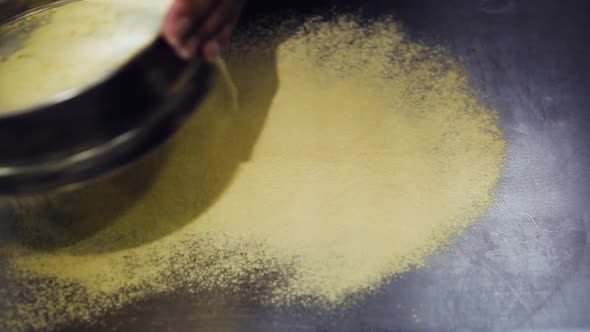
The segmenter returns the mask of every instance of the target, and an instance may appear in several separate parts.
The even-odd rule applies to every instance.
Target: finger
[[[202,49],[202,55],[206,62],[214,63],[220,55],[220,47],[219,43],[215,40],[211,40],[206,43],[205,44]]]
[[[187,32],[183,37],[185,41],[186,40],[195,36],[201,38],[199,31],[201,31],[203,26],[205,22],[209,21],[211,17],[217,10],[221,5],[223,1],[217,0],[200,0],[197,2],[207,2],[206,6],[202,4],[192,12],[192,18],[189,30]],[[192,1],[198,1],[194,0]]]
[[[222,48],[226,47],[228,45],[234,30],[236,23],[231,23],[233,24],[228,24],[212,39],[216,39]]]
[[[234,28],[234,24],[227,24],[221,31],[207,42],[204,46],[202,50],[202,55],[205,60],[212,63],[216,61],[221,54],[221,48],[228,44],[229,40],[231,37]]]
[[[200,39],[204,41],[210,39],[214,36],[220,33],[221,30],[229,24],[233,24],[237,19],[241,10],[242,2],[236,3],[236,0],[220,0],[221,4],[213,11],[200,28],[197,33]]]
[[[181,41],[180,37],[187,31],[190,24],[186,18],[183,14],[188,11],[188,5],[186,0],[176,0],[173,4],[169,10],[164,20],[162,31],[164,37],[172,46],[176,47],[180,45]]]
[[[177,48],[177,52],[180,57],[186,60],[188,60],[193,57],[197,52],[197,50],[199,46],[199,40],[196,36],[190,38],[185,42]]]
[[[165,18],[163,31],[166,36],[174,40],[184,41],[189,38],[188,34],[195,25],[199,25],[208,15],[210,11],[218,1],[210,0],[176,0],[173,4]]]
[[[192,0],[193,5],[189,10],[190,21],[188,27],[183,25],[183,29],[179,36],[180,40],[177,52],[183,59],[189,59],[193,57],[199,48],[202,39],[193,31],[196,31],[210,15],[210,13],[216,9],[219,3],[219,0]]]

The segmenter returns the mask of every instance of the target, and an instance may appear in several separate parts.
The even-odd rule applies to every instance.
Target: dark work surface
[[[590,248],[587,244],[590,225],[590,113],[590,1],[518,0],[406,0],[348,1],[349,8],[362,8],[366,16],[393,15],[413,39],[444,47],[467,66],[472,82],[486,103],[499,112],[501,125],[509,142],[508,158],[495,203],[489,214],[455,241],[449,249],[428,259],[429,266],[409,273],[384,285],[381,290],[347,309],[325,313],[303,309],[279,310],[250,303],[247,298],[232,298],[219,294],[193,298],[180,294],[160,295],[107,315],[97,326],[73,327],[64,331],[278,331],[452,331],[573,328],[590,328]],[[277,1],[257,5],[251,4],[247,14],[268,15],[286,3]],[[298,3],[298,12],[313,12],[330,2],[312,5]]]

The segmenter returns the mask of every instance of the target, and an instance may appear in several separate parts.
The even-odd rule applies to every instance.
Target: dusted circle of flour
[[[35,295],[36,301],[13,294],[15,311],[5,324],[20,327],[53,327],[73,321],[91,321],[105,312],[150,295],[182,288],[194,293],[215,288],[227,293],[249,291],[250,297],[269,305],[340,306],[348,299],[377,289],[384,281],[424,263],[424,258],[440,249],[469,224],[481,217],[492,203],[494,186],[499,180],[505,144],[493,111],[478,102],[461,67],[441,51],[408,41],[392,21],[384,20],[362,25],[349,16],[336,21],[308,20],[294,31],[280,26],[266,31],[244,32],[235,39],[225,60],[233,82],[220,74],[212,91],[190,122],[160,151],[120,175],[78,191],[39,200],[33,204],[19,202],[19,239],[3,245],[2,253],[10,258],[13,287]]]

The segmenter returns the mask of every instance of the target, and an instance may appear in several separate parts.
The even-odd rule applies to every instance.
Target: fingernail
[[[220,54],[220,47],[218,43],[214,41],[214,42],[211,43],[210,50],[211,53],[208,56],[206,60],[211,63],[213,63],[219,58]]]
[[[191,37],[179,51],[179,54],[182,58],[187,60],[191,58],[195,55],[197,48],[198,48],[199,40],[197,37]]]
[[[190,22],[189,18],[185,17],[178,19],[178,21],[176,27],[175,35],[177,40],[178,41],[182,40],[188,32],[188,31],[190,27]]]

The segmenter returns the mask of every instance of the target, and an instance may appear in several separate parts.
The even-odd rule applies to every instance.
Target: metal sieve
[[[106,70],[77,86],[49,95],[45,98],[11,109],[0,110],[0,195],[9,195],[42,192],[81,184],[114,171],[138,159],[162,143],[179,128],[183,121],[196,107],[208,90],[213,70],[212,66],[199,59],[185,61],[178,57],[159,35],[159,27],[164,11],[130,7],[117,8],[117,16],[110,18],[114,25],[109,26],[108,43],[97,43],[78,38],[80,45],[61,43],[83,51],[78,54],[70,54],[72,63],[89,66],[98,64],[88,63],[87,56],[93,52],[105,52],[105,47],[112,47],[112,56],[120,57],[120,64]],[[11,17],[0,18],[0,66],[16,56],[35,56],[20,54],[33,34],[53,23],[60,10],[94,0],[30,1],[0,1],[0,13],[12,13]],[[48,78],[41,75],[31,75],[31,84]],[[100,38],[103,27],[99,24],[94,28]],[[5,79],[12,77],[0,70]]]

